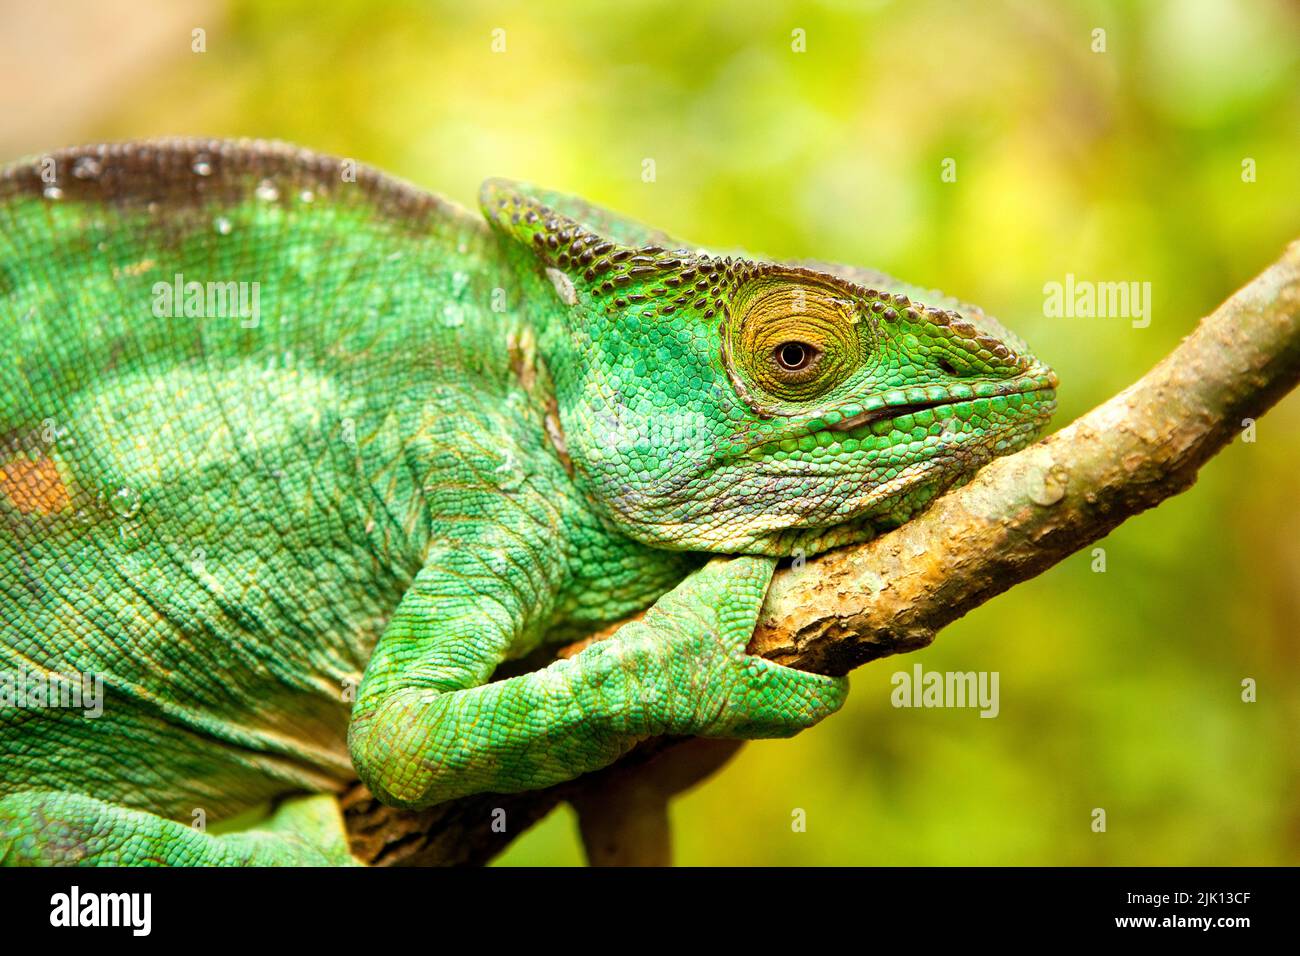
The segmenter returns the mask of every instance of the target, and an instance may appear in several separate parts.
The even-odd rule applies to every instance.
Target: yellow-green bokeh
[[[177,133],[277,137],[372,163],[469,206],[483,177],[510,176],[581,194],[704,244],[865,264],[979,302],[1019,331],[1062,377],[1060,425],[1129,383],[1180,340],[1200,317],[1300,234],[1300,10],[1280,0],[1108,2],[647,3],[131,2],[37,5],[0,1],[0,147],[7,159],[77,142]],[[1259,423],[1256,441],[1228,447],[1189,493],[1125,524],[1105,541],[1106,573],[1085,552],[970,614],[925,651],[860,669],[846,711],[796,740],[751,744],[728,769],[674,806],[679,862],[804,864],[1115,863],[1135,864],[1300,863],[1300,641],[1300,400],[1292,396]],[[1000,671],[1001,715],[986,721],[970,711],[893,709],[890,676],[919,662],[927,669]],[[1152,323],[1136,329],[1126,320],[1045,317],[1043,285],[1066,278],[1151,282]],[[581,859],[567,810],[516,843],[503,863],[568,863]],[[1241,702],[1242,679],[1258,680],[1258,703]],[[807,811],[807,833],[791,832],[793,809]],[[1107,810],[1107,833],[1090,828],[1096,807]],[[206,52],[191,51],[193,29],[205,29]],[[942,181],[945,159],[955,162],[956,182]]]

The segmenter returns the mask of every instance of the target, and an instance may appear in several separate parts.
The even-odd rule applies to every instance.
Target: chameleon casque
[[[777,558],[859,541],[906,520],[988,460],[1030,443],[1054,410],[1056,375],[983,311],[855,267],[775,262],[701,250],[572,197],[494,179],[481,188],[481,217],[353,163],[270,143],[174,140],[70,149],[5,168],[0,179],[0,670],[12,675],[99,675],[103,713],[0,703],[0,859],[7,863],[351,863],[335,795],[358,776],[386,803],[417,808],[470,793],[540,788],[608,764],[646,737],[663,733],[746,738],[792,736],[840,707],[848,680],[788,669],[744,652]],[[507,680],[488,681],[501,662],[595,631],[650,606],[649,614],[573,657]],[[267,815],[229,833],[191,827],[196,808],[215,822],[272,805]],[[240,288],[254,290],[257,310],[234,310]]]

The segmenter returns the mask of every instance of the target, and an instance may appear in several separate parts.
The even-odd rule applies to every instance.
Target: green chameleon
[[[9,863],[243,864],[352,862],[335,796],[357,776],[385,803],[417,808],[471,793],[539,789],[611,763],[645,737],[666,734],[743,738],[791,736],[841,707],[848,681],[787,668],[744,653],[777,558],[854,543],[906,520],[990,459],[1030,443],[1054,410],[1056,375],[981,310],[861,269],[717,255],[568,196],[492,179],[480,191],[482,218],[356,164],[277,144],[181,140],[73,148],[0,171],[0,860]],[[492,683],[498,665],[649,609],[647,615],[565,661]],[[196,825],[252,817],[244,828]],[[85,706],[101,681],[100,714]]]

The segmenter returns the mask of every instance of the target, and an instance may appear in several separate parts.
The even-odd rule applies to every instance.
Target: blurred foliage
[[[23,107],[21,135],[0,136],[8,157],[80,141],[180,133],[277,137],[365,160],[469,206],[483,177],[512,176],[581,194],[701,243],[864,264],[980,302],[1021,333],[1062,376],[1060,424],[1130,383],[1300,231],[1300,10],[1272,0],[960,4],[932,2],[513,3],[302,2],[148,3],[24,7],[25,33],[5,40],[43,68],[4,74]],[[673,809],[682,864],[1300,864],[1300,663],[1297,652],[1300,569],[1300,398],[1292,396],[1259,424],[1258,442],[1227,448],[1190,493],[1126,524],[1106,540],[1107,572],[1094,573],[1084,552],[950,627],[930,650],[860,669],[845,712],[796,740],[758,743]],[[894,710],[889,676],[918,662],[928,670],[999,670],[1002,714],[987,721],[968,710]],[[1079,279],[1151,281],[1154,321],[1142,330],[1123,319],[1045,318],[1043,283]],[[516,843],[503,863],[578,863],[572,816],[566,809]],[[1259,680],[1259,703],[1240,702],[1242,678]],[[1092,808],[1106,808],[1108,833],[1091,832]],[[207,52],[191,53],[191,28],[207,30]],[[148,36],[147,47],[121,57],[123,38]],[[807,811],[807,833],[791,832],[792,809]],[[957,182],[940,181],[943,159],[956,160]],[[1244,159],[1254,159],[1258,181],[1243,182]],[[505,29],[505,52],[491,51],[495,28]],[[656,181],[641,180],[644,159],[655,160]],[[806,53],[792,50],[793,30],[804,30]],[[1106,52],[1093,52],[1095,29],[1105,29]]]

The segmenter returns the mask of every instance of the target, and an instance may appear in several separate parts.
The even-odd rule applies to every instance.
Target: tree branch
[[[1142,379],[1052,436],[1016,454],[991,462],[968,484],[938,499],[930,509],[900,528],[864,544],[832,552],[776,574],[749,650],[793,667],[839,674],[877,658],[926,647],[942,627],[1017,583],[1029,579],[1106,534],[1127,519],[1192,486],[1201,466],[1300,381],[1300,241],[1291,244],[1280,260],[1231,297]],[[582,801],[607,790],[625,789],[628,775],[654,773],[669,743],[649,740],[612,767],[547,790],[511,795],[478,795],[412,814],[381,806],[359,785],[343,799],[355,854],[376,865],[484,863],[562,800]],[[504,810],[505,833],[492,832],[496,809]]]

